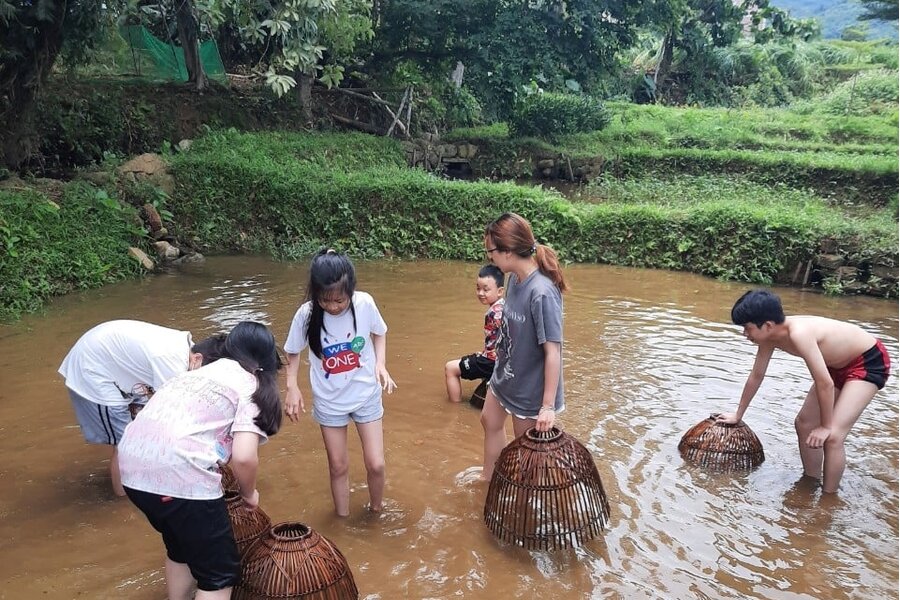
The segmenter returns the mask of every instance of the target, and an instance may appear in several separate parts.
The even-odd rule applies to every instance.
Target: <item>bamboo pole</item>
[[[409,97],[407,105],[406,126],[406,136],[410,138],[411,132],[411,116],[413,100],[413,96],[414,90],[413,86],[409,86]]]
[[[389,102],[386,101],[379,98],[375,98],[346,89],[334,87],[329,90],[374,103],[387,106],[391,106]]]
[[[339,122],[359,130],[369,133],[380,135],[381,131],[377,128],[375,126],[348,118],[332,113],[330,113],[331,118]]]
[[[403,96],[397,110],[396,115],[388,106],[386,109],[393,119],[393,120],[386,134],[386,136],[390,137],[395,127],[399,124],[402,131],[406,134],[406,126],[401,122],[402,112],[407,100],[409,93],[409,87],[404,92]],[[373,95],[378,99],[377,93],[373,91]]]

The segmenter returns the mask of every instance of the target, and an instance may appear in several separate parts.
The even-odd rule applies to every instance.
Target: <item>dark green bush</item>
[[[413,117],[418,129],[422,131],[444,131],[459,127],[471,127],[483,124],[482,108],[477,98],[464,86],[457,88],[451,83],[443,81],[439,83],[424,84],[421,88],[417,88],[417,106]]]
[[[600,100],[584,95],[548,93],[544,92],[528,95],[515,106],[509,122],[511,135],[522,137],[531,136],[552,139],[565,134],[588,132],[603,129],[611,120],[611,114]]]

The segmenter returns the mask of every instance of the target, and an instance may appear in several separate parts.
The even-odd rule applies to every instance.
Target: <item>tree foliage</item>
[[[465,66],[466,84],[486,106],[494,110],[494,117],[506,117],[523,86],[535,81],[548,90],[565,90],[567,81],[576,82],[580,88],[590,91],[601,88],[604,76],[617,67],[617,52],[632,43],[635,29],[666,2],[626,2],[603,0],[383,0],[375,8],[375,38],[367,70],[372,73],[390,72],[405,62],[411,62],[435,78],[445,78],[459,61]]]
[[[215,27],[227,27],[238,33],[241,52],[263,69],[267,84],[279,96],[294,88],[299,76],[318,77],[327,85],[335,85],[343,79],[344,63],[350,59],[357,44],[372,36],[369,0],[284,0],[280,2],[261,0],[204,0],[197,5]]]
[[[785,11],[770,5],[767,0],[744,0],[736,3],[731,0],[674,0],[667,4],[669,13],[661,13],[648,29],[656,33],[658,45],[650,55],[645,55],[639,66],[644,71],[633,91],[634,100],[655,101],[662,99],[670,102],[731,103],[742,97],[763,104],[782,104],[789,101],[797,91],[809,89],[808,48],[805,44],[819,35],[818,25],[811,19],[792,19]]]
[[[864,7],[864,11],[859,17],[860,20],[868,20],[897,21],[900,14],[900,7],[898,7],[898,0],[858,0]]]
[[[22,145],[19,131],[25,126],[25,116],[59,56],[72,63],[84,59],[88,50],[98,42],[102,35],[105,21],[109,16],[101,0],[0,0],[0,114],[0,161],[15,165],[27,151]]]

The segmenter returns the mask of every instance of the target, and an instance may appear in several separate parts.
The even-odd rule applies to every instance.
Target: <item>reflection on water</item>
[[[266,277],[258,275],[249,275],[239,279],[226,279],[210,288],[211,295],[198,305],[200,310],[208,313],[203,319],[215,323],[220,331],[228,331],[238,323],[247,320],[260,322],[271,326],[267,310],[271,296]]]
[[[773,599],[893,597],[896,593],[898,564],[897,381],[894,377],[865,412],[848,440],[848,465],[838,497],[824,497],[801,473],[792,422],[810,382],[801,360],[776,353],[768,376],[745,418],[765,446],[766,462],[749,474],[713,474],[684,464],[675,448],[683,432],[710,413],[734,409],[756,349],[728,321],[731,304],[746,288],[686,274],[596,266],[574,266],[566,270],[574,291],[565,297],[565,368],[568,406],[560,424],[593,452],[612,506],[611,526],[599,539],[569,551],[541,552],[500,546],[481,522],[486,486],[478,482],[482,434],[475,409],[445,402],[443,363],[479,347],[482,308],[472,293],[476,264],[440,262],[380,262],[358,264],[359,288],[374,295],[388,324],[388,367],[400,388],[384,400],[388,487],[384,514],[375,517],[361,510],[368,497],[358,443],[350,443],[353,516],[343,521],[333,517],[324,452],[319,431],[307,414],[300,424],[289,424],[261,450],[260,503],[274,521],[302,520],[333,540],[349,559],[363,598],[769,598]],[[162,545],[143,517],[128,502],[110,497],[105,449],[83,444],[56,368],[71,344],[91,325],[113,318],[136,318],[193,331],[196,340],[248,318],[267,323],[281,342],[303,294],[306,266],[245,257],[210,259],[207,265],[59,299],[44,313],[0,329],[0,474],[5,486],[0,498],[0,598],[163,598]],[[855,322],[882,338],[897,365],[897,304],[866,298],[830,298],[794,290],[781,291],[788,312],[824,314]]]

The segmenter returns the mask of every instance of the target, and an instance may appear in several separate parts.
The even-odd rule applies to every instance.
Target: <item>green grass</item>
[[[609,126],[599,131],[561,137],[554,143],[532,138],[513,139],[504,125],[454,130],[444,138],[451,141],[468,140],[483,146],[483,161],[492,160],[489,171],[504,173],[503,162],[520,161],[524,155],[566,157],[573,160],[604,159],[604,171],[620,176],[637,177],[645,173],[673,175],[681,172],[699,175],[712,173],[745,175],[767,184],[786,183],[795,187],[815,189],[818,194],[844,203],[869,200],[878,205],[888,204],[896,196],[898,137],[896,115],[849,116],[815,113],[804,114],[786,109],[737,110],[712,108],[683,108],[611,102],[607,105],[615,116]]]
[[[579,201],[616,206],[655,206],[669,211],[673,215],[718,206],[723,202],[750,210],[764,210],[771,216],[788,214],[801,216],[808,221],[817,223],[822,232],[837,236],[856,235],[863,230],[874,245],[884,249],[894,248],[898,242],[896,207],[874,208],[867,204],[843,205],[830,202],[807,190],[796,189],[784,184],[764,185],[746,179],[713,175],[703,176],[678,175],[669,178],[651,177],[620,179],[609,177],[599,179],[584,187],[578,195]]]
[[[376,166],[386,166],[401,167],[406,165],[405,152],[397,140],[360,133],[311,133],[299,134],[291,132],[274,131],[263,134],[240,132],[234,129],[216,131],[198,139],[192,148],[193,155],[217,152],[238,166],[247,161],[253,161],[263,158],[279,168],[285,167],[302,166],[320,169],[355,170]]]
[[[49,298],[76,290],[97,287],[110,282],[137,275],[141,271],[138,263],[127,254],[128,246],[139,243],[144,234],[137,224],[136,210],[119,203],[106,192],[83,182],[69,184],[53,199],[44,192],[29,188],[0,189],[0,307],[0,320],[12,319],[24,312],[36,310]]]
[[[715,108],[688,108],[609,102],[607,106],[615,116],[609,126],[596,132],[565,137],[555,146],[574,155],[584,155],[592,152],[616,150],[624,145],[643,144],[658,148],[674,148],[695,147],[711,149],[763,149],[816,152],[820,151],[858,153],[889,154],[897,147],[898,136],[896,124],[888,117],[864,117],[800,114],[784,109],[764,109],[742,110]],[[502,141],[509,138],[508,128],[502,123],[489,126],[453,130],[443,137],[448,140],[466,140]]]
[[[721,278],[768,283],[799,261],[813,257],[822,238],[836,238],[849,251],[896,257],[897,236],[888,210],[833,206],[811,192],[720,177],[675,177],[671,179],[605,180],[591,186],[592,202],[567,201],[553,191],[504,183],[447,181],[421,171],[392,164],[390,155],[381,162],[350,170],[337,160],[329,166],[312,161],[272,159],[311,144],[320,149],[342,138],[288,134],[214,134],[187,152],[173,157],[178,190],[173,210],[181,232],[207,244],[210,251],[261,250],[285,257],[300,256],[323,244],[334,245],[360,256],[422,257],[472,260],[480,258],[480,240],[484,224],[508,209],[521,213],[534,222],[537,236],[551,243],[565,260],[688,270]],[[348,137],[345,145],[370,142],[364,138]]]
[[[732,175],[691,175],[663,172],[601,179],[586,188],[580,199],[570,202],[554,191],[508,183],[448,181],[403,165],[403,148],[395,141],[363,135],[214,131],[196,140],[189,151],[169,156],[177,190],[167,202],[169,231],[209,252],[267,252],[282,258],[298,258],[326,244],[365,258],[389,257],[482,260],[483,225],[505,211],[519,212],[532,221],[537,236],[554,247],[564,260],[684,270],[724,279],[764,283],[789,278],[797,264],[815,257],[822,239],[835,239],[842,252],[858,263],[897,264],[897,189],[889,208],[835,203],[809,190],[781,183],[765,184]],[[110,192],[77,182],[52,193],[26,189],[0,190],[0,320],[38,308],[48,297],[137,275],[140,267],[125,253],[127,246],[147,242],[132,208],[116,201]],[[794,175],[789,169],[781,177],[789,182]],[[896,296],[895,288],[877,293]],[[485,134],[502,134],[496,126]]]

